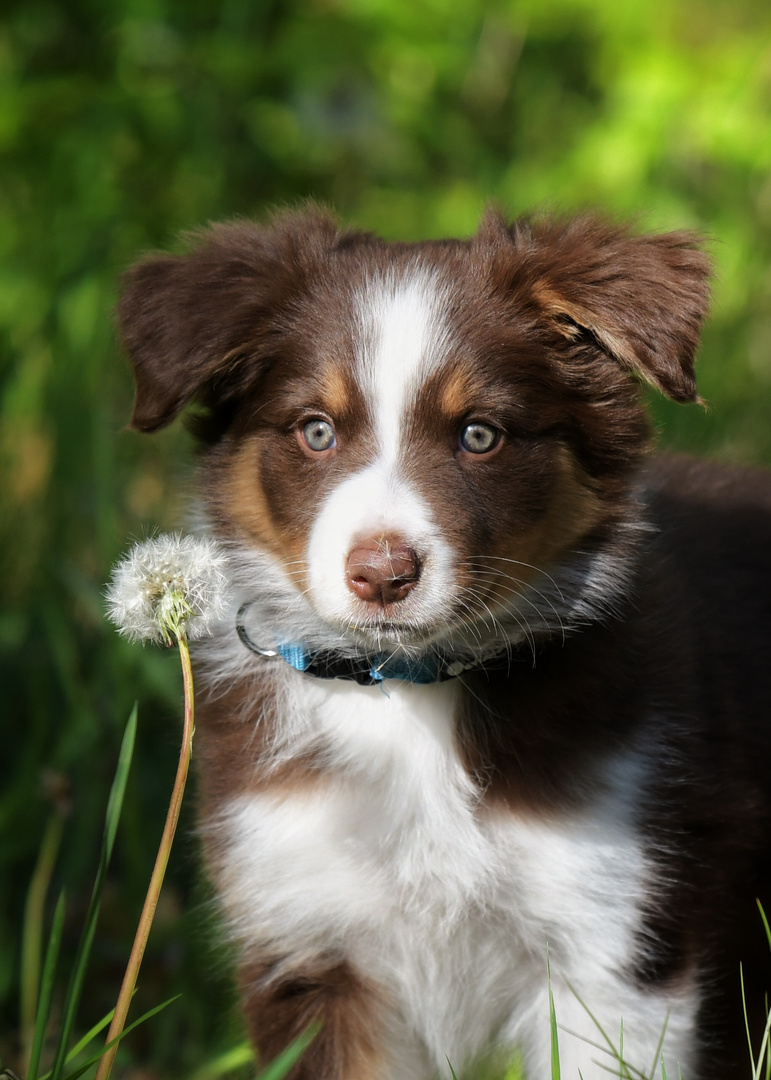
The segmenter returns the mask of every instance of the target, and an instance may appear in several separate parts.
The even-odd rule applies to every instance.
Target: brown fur
[[[278,977],[273,974],[272,965],[250,964],[241,969],[239,978],[250,1036],[268,1062],[300,1036],[317,1028],[312,1048],[287,1075],[287,1080],[377,1080],[380,1061],[377,1038],[381,1004],[376,990],[344,962],[331,962],[325,967],[307,966],[298,972],[282,972]]]

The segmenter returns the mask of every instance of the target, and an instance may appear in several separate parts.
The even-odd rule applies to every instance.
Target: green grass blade
[[[23,1054],[29,1076],[29,1064],[32,1060],[32,1046],[36,1031],[40,985],[44,914],[49,885],[61,844],[63,832],[63,814],[55,810],[47,825],[27,894],[22,937],[21,986],[20,1010]]]
[[[517,1051],[505,1073],[503,1080],[525,1080],[524,1067],[521,1052]]]
[[[765,1080],[771,1080],[771,1050],[768,1045],[769,1029],[769,1025],[771,1022],[771,1015],[769,1011],[768,999],[766,997],[766,1011],[767,1019],[763,1044],[761,1048],[761,1056],[759,1060],[759,1065],[765,1057]],[[771,949],[771,929],[761,901],[758,898],[756,901],[764,927],[769,947]]]
[[[90,1043],[111,1021],[114,1014],[114,1008],[90,1029],[68,1053],[66,1059],[66,1063],[70,1062],[82,1052]]]
[[[67,1054],[67,1049],[82,991],[86,968],[94,938],[105,877],[116,834],[135,742],[137,719],[137,706],[135,705],[129,718],[122,741],[118,764],[108,800],[103,840],[98,869],[84,926],[79,943],[63,1007],[60,1034],[55,1061],[51,1074],[52,1080],[61,1080]]]
[[[76,1080],[97,1063],[107,1050],[118,1044],[123,1038],[140,1025],[160,1012],[172,1003],[178,1000],[182,995],[178,994],[159,1005],[154,1007],[143,1014],[117,1036],[103,1047],[85,1063],[66,1075],[65,1080]],[[48,1080],[44,1076],[41,1080]]]
[[[104,837],[105,861],[108,861],[111,855],[118,826],[133,753],[136,733],[138,707],[135,703],[128,721],[122,742],[116,774],[109,795],[105,821]]]
[[[37,1074],[50,1012],[56,966],[62,936],[65,910],[65,896],[63,891],[59,897],[54,914],[50,936],[43,967],[40,985],[40,990],[34,1026],[34,1032],[27,1071],[28,1080],[37,1080]]]
[[[560,1064],[559,1045],[556,1016],[550,973],[550,962],[548,946],[547,944],[547,977],[549,1001],[551,1049],[551,1080],[560,1080],[561,1075]]]
[[[320,1030],[321,1024],[317,1023],[312,1025],[304,1032],[271,1063],[265,1070],[260,1072],[256,1080],[282,1080],[316,1037]]]
[[[254,1061],[254,1051],[248,1043],[244,1042],[212,1059],[195,1071],[190,1080],[214,1080]]]
[[[576,1032],[572,1032],[576,1037],[581,1038],[586,1042],[614,1058],[618,1064],[625,1080],[633,1080],[633,1073],[641,1080],[647,1080],[644,1073],[630,1065],[621,1058],[617,1049],[599,1021],[586,1004],[572,985],[566,981],[566,985],[592,1021],[605,1043],[604,1047],[595,1043]],[[609,1066],[605,1071],[611,1071]]]
[[[88,1031],[68,1053],[65,1060],[65,1064],[75,1059],[111,1021],[114,1014],[114,1008]],[[50,1071],[40,1078],[40,1080],[48,1080],[51,1074]],[[27,1080],[34,1080],[30,1076]]]
[[[446,1058],[448,1065],[451,1074],[452,1080],[458,1080],[454,1070],[449,1058]]]
[[[771,929],[763,907],[759,899],[755,901],[758,907],[765,930],[769,946],[771,949]]]
[[[758,1059],[755,1069],[754,1076],[754,1080],[760,1080],[764,1059],[766,1062],[766,1073],[768,1076],[769,1046],[769,1035],[771,1031],[771,1014],[767,1014],[766,1021],[760,1047]]]
[[[655,1077],[656,1067],[661,1059],[662,1071],[665,1080],[666,1076],[663,1063],[662,1051],[665,1038],[668,1027],[670,1016],[669,1008],[666,1013],[664,1022],[659,1040],[657,1046],[650,1072],[651,1078]]]
[[[745,989],[743,975],[743,966],[740,961],[740,980],[742,1005],[745,1029],[753,1077],[755,1073],[755,1061],[749,1024],[746,1001]]]

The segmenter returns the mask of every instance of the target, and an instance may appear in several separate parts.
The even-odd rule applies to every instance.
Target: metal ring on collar
[[[273,658],[279,655],[278,651],[274,648],[266,648],[258,646],[252,639],[249,634],[244,625],[244,617],[247,610],[255,601],[246,601],[239,608],[236,618],[236,628],[238,636],[241,641],[249,650],[258,655],[269,658]]]

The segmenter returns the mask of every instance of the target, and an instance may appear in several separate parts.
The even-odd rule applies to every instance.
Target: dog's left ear
[[[586,215],[566,222],[516,222],[507,230],[509,241],[528,264],[533,296],[555,328],[570,341],[589,333],[609,356],[678,402],[698,401],[694,370],[700,328],[708,310],[711,261],[700,249],[701,239],[693,233],[682,231],[659,235],[635,235],[623,226]]]

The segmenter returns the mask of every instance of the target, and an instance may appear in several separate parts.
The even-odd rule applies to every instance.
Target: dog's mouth
[[[499,621],[471,625],[455,611],[449,610],[429,619],[398,619],[386,614],[348,620],[339,627],[349,641],[370,651],[378,652],[393,647],[411,654],[437,651],[458,651],[464,655],[488,651],[490,647],[500,640],[507,641],[508,635]]]
[[[351,620],[346,623],[344,628],[346,632],[376,647],[384,645],[396,645],[417,647],[434,639],[438,629],[436,625],[412,621],[395,619],[384,613],[382,616],[371,615],[366,618]]]
[[[451,578],[441,589],[429,582],[422,582],[406,596],[395,602],[366,605],[356,599],[347,606],[349,610],[326,614],[348,640],[357,645],[375,651],[390,647],[400,647],[413,653],[428,649],[458,646],[464,651],[475,651],[477,647],[487,648],[489,638],[497,636],[501,630],[501,625],[488,598],[480,606],[480,611],[471,611],[464,601],[464,589]]]

